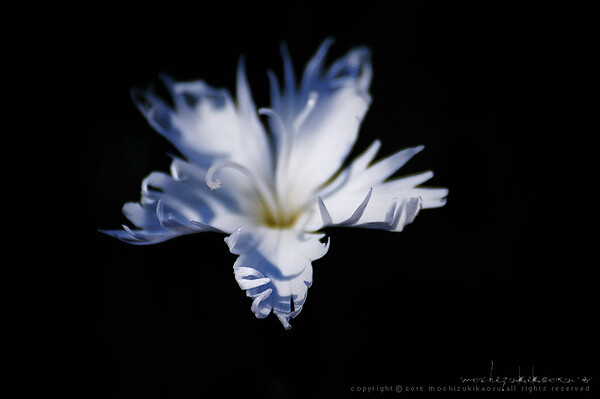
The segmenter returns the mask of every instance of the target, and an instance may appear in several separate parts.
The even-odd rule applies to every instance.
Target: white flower
[[[444,206],[447,189],[417,187],[434,176],[430,171],[404,178],[388,180],[409,159],[422,150],[422,146],[405,149],[372,164],[381,143],[376,141],[346,168],[340,171],[342,164],[356,141],[360,124],[370,104],[369,88],[372,75],[369,49],[356,48],[324,70],[324,59],[333,40],[327,39],[308,63],[298,86],[287,49],[282,45],[284,69],[283,91],[275,75],[269,71],[272,108],[255,109],[241,58],[237,71],[236,102],[226,90],[211,87],[202,81],[176,82],[165,76],[160,77],[172,96],[174,107],[170,106],[151,91],[132,90],[132,97],[153,128],[168,139],[185,158],[173,158],[170,174],[153,172],[143,180],[140,203],[126,203],[122,212],[137,228],[103,232],[132,244],[154,244],[182,235],[210,231],[230,234],[225,240],[231,252],[239,256],[233,267],[237,283],[253,299],[251,310],[261,319],[273,311],[286,329],[290,328],[289,320],[302,310],[312,281],[312,261],[326,255],[330,242],[323,243],[324,234],[317,232],[327,226],[363,227],[400,232],[422,209]],[[258,116],[264,114],[268,130]]]

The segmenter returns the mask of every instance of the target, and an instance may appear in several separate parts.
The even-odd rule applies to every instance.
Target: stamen
[[[297,132],[301,126],[305,121],[310,114],[314,107],[316,103],[318,96],[316,92],[309,93],[307,101],[304,108],[296,118],[294,122],[293,129],[294,127],[294,133],[298,133]]]
[[[268,116],[273,119],[278,126],[278,127],[280,131],[280,137],[281,135],[284,139],[288,136],[287,130],[283,121],[279,114],[271,109],[272,108],[261,108],[257,111],[259,115],[264,115]]]
[[[236,162],[230,161],[217,161],[210,167],[206,173],[205,179],[208,186],[211,190],[217,189],[222,186],[222,180],[219,178],[213,179],[214,174],[220,169],[225,168],[231,168],[240,172],[246,176],[253,184],[253,186],[261,198],[269,208],[275,211],[278,210],[277,204],[271,192],[261,179],[257,178],[248,168]]]

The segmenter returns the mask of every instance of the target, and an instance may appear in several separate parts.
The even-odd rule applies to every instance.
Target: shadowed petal
[[[241,202],[238,187],[229,187],[212,193],[203,180],[205,171],[176,157],[171,164],[171,175],[160,172],[153,172],[143,180],[140,203],[126,203],[123,208],[123,213],[138,229],[134,230],[125,226],[123,230],[101,230],[105,233],[129,243],[141,245],[157,243],[182,235],[208,231],[231,233],[240,225],[251,220],[252,214],[246,210],[253,205],[253,198],[249,193]]]
[[[147,119],[151,126],[170,141],[185,156],[199,166],[207,168],[218,159],[233,160],[251,169],[265,181],[272,179],[272,157],[265,132],[258,118],[245,74],[243,57],[239,63],[237,74],[237,107],[227,90],[214,88],[202,81],[184,82],[176,82],[165,74],[161,77],[175,104],[173,108],[150,90],[132,89],[132,99]]]
[[[231,252],[239,256],[234,265],[234,273],[236,280],[242,289],[246,290],[247,295],[254,299],[251,309],[258,318],[266,317],[271,311],[276,314],[286,329],[290,328],[289,319],[298,315],[303,307],[307,295],[308,289],[312,283],[312,267],[311,262],[324,256],[328,249],[329,241],[325,244],[319,241],[325,236],[321,234],[311,234],[291,230],[271,229],[264,227],[241,227],[225,240]]]

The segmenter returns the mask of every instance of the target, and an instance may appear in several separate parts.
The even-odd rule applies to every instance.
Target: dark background
[[[493,360],[495,375],[513,376],[532,372],[540,376],[597,377],[597,308],[591,305],[597,259],[584,256],[583,249],[594,244],[591,235],[583,231],[592,197],[584,174],[592,160],[577,150],[587,144],[578,138],[565,99],[574,75],[561,67],[570,46],[560,12],[548,18],[547,10],[480,2],[404,2],[387,5],[358,4],[354,6],[279,5],[172,7],[131,12],[119,9],[88,10],[72,33],[83,35],[83,44],[73,47],[72,70],[83,86],[76,97],[86,105],[79,117],[86,122],[76,139],[85,143],[86,215],[75,224],[85,223],[85,270],[90,276],[83,288],[92,301],[81,311],[92,320],[80,353],[90,368],[82,397],[133,398],[201,398],[213,393],[267,397],[357,397],[351,386],[428,386],[459,385],[459,377],[487,376]],[[363,123],[354,155],[378,137],[384,141],[380,156],[408,146],[424,144],[427,148],[400,171],[400,175],[431,169],[437,174],[429,184],[450,188],[447,206],[425,211],[401,234],[355,229],[330,229],[331,245],[328,255],[314,263],[314,282],[306,306],[287,332],[273,316],[258,321],[249,310],[251,302],[233,279],[232,266],[235,259],[218,234],[187,235],[155,246],[134,247],[98,233],[97,229],[117,228],[126,221],[120,211],[124,202],[138,200],[141,180],[153,170],[168,171],[170,144],[150,128],[129,99],[129,88],[158,82],[158,72],[167,72],[178,80],[203,79],[213,86],[234,89],[237,58],[244,53],[256,104],[268,106],[267,68],[281,75],[279,43],[288,43],[297,73],[326,36],[336,37],[330,60],[361,44],[371,47],[373,60],[372,106]]]

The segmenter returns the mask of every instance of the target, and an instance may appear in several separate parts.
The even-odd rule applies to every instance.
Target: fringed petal
[[[422,145],[399,151],[375,163],[372,162],[380,146],[379,141],[375,141],[365,152],[358,157],[327,186],[322,189],[316,197],[311,214],[304,227],[311,232],[326,226],[352,226],[402,232],[404,226],[412,222],[421,209],[439,207],[445,204],[448,190],[444,188],[426,188],[417,186],[432,178],[434,174],[430,171],[398,179],[385,181],[415,155],[424,149]]]
[[[337,172],[356,140],[360,124],[370,104],[371,99],[368,91],[372,75],[369,50],[365,48],[358,48],[351,51],[344,57],[334,62],[330,68],[324,69],[326,54],[333,41],[328,38],[320,47],[305,69],[299,87],[296,87],[291,60],[285,46],[281,48],[284,62],[284,90],[281,94],[276,78],[270,73],[272,105],[271,109],[272,113],[278,115],[281,123],[275,121],[271,118],[271,127],[275,134],[278,165],[277,173],[284,175],[277,180],[278,185],[286,184],[279,188],[285,202],[293,206],[303,206],[316,189],[323,184]]]
[[[329,247],[329,240],[326,244],[319,241],[325,236],[321,234],[310,234],[291,230],[271,229],[264,227],[239,228],[229,236],[225,240],[231,252],[239,256],[234,265],[234,275],[241,289],[246,290],[247,296],[253,298],[251,309],[259,319],[265,317],[271,312],[275,313],[286,329],[290,328],[289,319],[298,316],[305,302],[308,290],[312,282],[312,267],[311,262],[324,256]]]
[[[144,90],[132,89],[132,99],[153,128],[168,139],[182,154],[197,165],[207,168],[217,160],[232,160],[249,168],[267,182],[272,179],[272,157],[266,134],[256,112],[245,73],[244,61],[241,57],[237,71],[237,106],[227,90],[214,88],[202,81],[184,82],[176,82],[166,74],[160,76],[170,94],[175,106],[171,107],[150,89]]]
[[[204,182],[205,171],[176,157],[171,164],[171,176],[161,172],[153,172],[142,181],[141,199],[139,203],[130,202],[124,205],[123,212],[127,218],[137,229],[124,226],[124,230],[100,230],[125,242],[139,245],[154,244],[182,235],[211,231],[231,233],[241,224],[249,222],[253,214],[247,212],[253,197],[249,196],[246,203],[241,203],[234,189],[220,191],[216,193],[211,192]]]
[[[404,226],[412,222],[423,206],[423,200],[419,197],[405,198],[399,201],[397,198],[390,199],[385,196],[381,196],[377,191],[369,190],[366,197],[357,205],[358,196],[354,196],[350,198],[346,197],[342,201],[338,197],[334,197],[328,201],[329,206],[321,200],[322,205],[319,205],[319,209],[324,208],[324,211],[331,215],[327,224],[322,217],[323,222],[319,222],[315,217],[312,221],[306,228],[310,230],[316,230],[327,226],[350,227],[358,227],[385,230],[399,232],[403,230]]]
[[[430,171],[389,181],[397,170],[422,150],[423,146],[404,149],[373,164],[381,143],[376,141],[346,169],[339,171],[357,138],[359,126],[372,101],[369,92],[372,75],[370,52],[365,48],[357,48],[325,67],[326,56],[334,40],[327,38],[307,65],[298,84],[290,54],[285,44],[280,47],[283,60],[283,79],[281,85],[273,72],[268,71],[272,107],[256,110],[246,76],[244,57],[240,58],[237,70],[236,100],[226,90],[213,88],[202,81],[178,82],[166,75],[159,76],[173,99],[171,103],[161,99],[151,90],[132,89],[132,98],[151,126],[168,139],[188,160],[174,158],[169,173],[153,172],[143,180],[141,200],[124,204],[123,213],[135,227],[123,226],[123,230],[107,230],[103,232],[126,242],[139,245],[158,243],[180,235],[209,231],[228,233],[225,241],[232,253],[238,256],[233,266],[234,276],[238,284],[252,300],[250,309],[259,319],[274,313],[286,330],[291,328],[290,321],[302,311],[312,280],[312,262],[328,253],[329,241],[323,243],[324,234],[310,233],[326,226],[347,226],[399,231],[414,220],[420,210],[444,205],[448,189],[418,187],[434,175]],[[258,115],[265,115],[272,135],[267,136]]]

